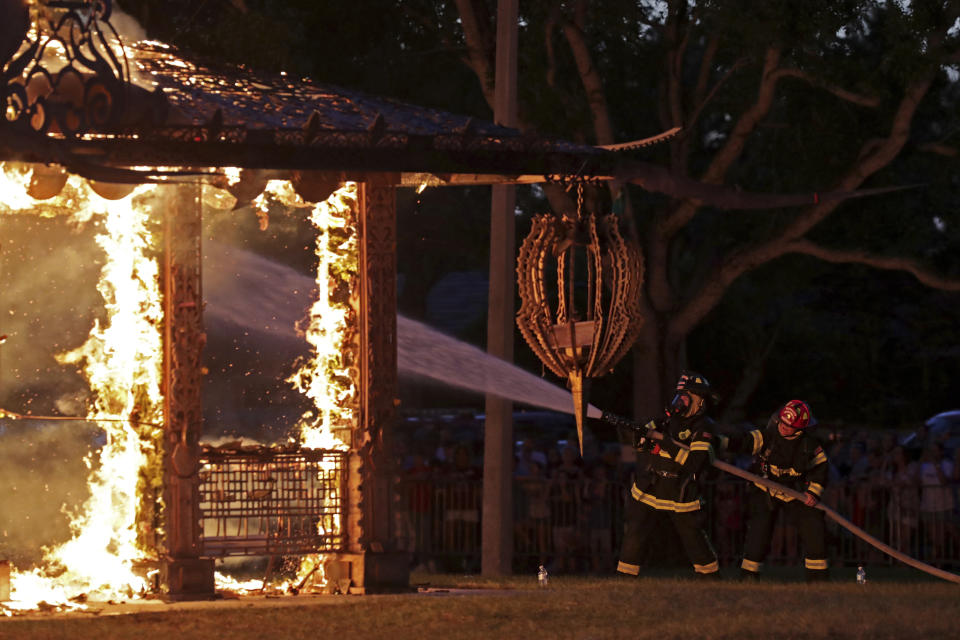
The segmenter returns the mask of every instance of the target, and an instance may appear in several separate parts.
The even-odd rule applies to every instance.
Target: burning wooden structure
[[[4,29],[0,49],[0,78],[4,115],[0,120],[0,161],[35,163],[30,193],[39,199],[56,193],[70,174],[83,176],[99,189],[120,196],[141,182],[164,184],[176,194],[164,211],[161,265],[163,345],[162,504],[156,549],[163,586],[172,597],[201,597],[214,592],[213,557],[238,554],[331,553],[333,577],[361,592],[407,586],[407,560],[393,551],[389,480],[389,431],[396,399],[396,250],[395,191],[398,187],[542,181],[545,176],[612,175],[612,153],[595,148],[526,135],[508,128],[289,77],[255,77],[243,69],[215,69],[190,62],[168,46],[151,42],[123,43],[110,26],[110,0],[28,3],[24,0],[3,0]],[[350,366],[358,392],[347,401],[356,406],[348,425],[339,425],[341,449],[203,449],[199,443],[203,427],[201,354],[205,343],[200,248],[200,184],[208,183],[227,189],[242,203],[260,195],[269,179],[289,180],[305,202],[321,202],[346,181],[357,183],[356,214],[357,256]],[[228,178],[225,168],[239,168],[238,179]]]

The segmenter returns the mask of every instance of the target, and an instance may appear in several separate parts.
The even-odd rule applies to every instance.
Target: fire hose
[[[131,419],[117,418],[100,418],[77,416],[54,416],[27,414],[21,414],[0,408],[0,419],[5,418],[16,420],[51,421],[73,421],[96,422],[115,422],[140,425],[144,426],[163,427],[161,424],[145,422]]]
[[[859,538],[886,554],[903,563],[929,574],[947,581],[960,584],[960,576],[940,569],[911,557],[893,548],[872,536],[845,518],[830,507],[819,501],[812,507],[824,512],[826,516]],[[804,494],[720,460],[712,460],[711,465],[722,471],[763,486],[772,492],[774,491],[802,502],[806,499]],[[644,437],[660,441],[666,437],[663,433],[644,427],[634,421],[604,413],[603,420],[619,426],[629,425],[634,429],[646,429]],[[685,450],[689,450],[688,446],[671,439],[673,443]]]

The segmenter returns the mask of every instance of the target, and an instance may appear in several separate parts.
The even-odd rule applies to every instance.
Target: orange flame
[[[311,207],[310,219],[316,230],[315,253],[317,257],[316,294],[303,327],[303,333],[311,352],[296,363],[296,371],[286,380],[313,403],[314,409],[304,414],[293,430],[300,445],[305,448],[348,450],[350,445],[340,435],[350,433],[357,416],[357,374],[350,357],[357,306],[359,250],[357,231],[357,183],[348,182],[325,201]],[[259,218],[267,218],[272,206],[307,207],[288,180],[269,180],[263,193],[252,201]],[[323,567],[325,556],[321,554],[303,558],[295,578],[282,584],[269,586],[271,591],[290,591],[313,574],[315,583],[324,584]],[[264,589],[263,580],[238,581],[219,572],[215,576],[217,588],[243,594]],[[318,533],[324,534],[341,531],[342,523],[338,514],[321,517],[317,524]],[[333,472],[335,463],[331,460],[322,473]],[[331,495],[333,501],[339,496]]]
[[[312,355],[299,363],[299,368],[288,380],[298,390],[312,400],[315,409],[302,417],[298,426],[301,445],[308,448],[348,450],[350,444],[335,435],[339,430],[351,428],[356,416],[356,375],[351,369],[349,335],[356,318],[354,306],[357,286],[359,251],[356,225],[357,183],[349,182],[312,210],[310,219],[317,231],[315,250],[318,260],[316,276],[316,296],[309,315],[304,337],[311,346]],[[343,287],[349,294],[345,300]]]
[[[314,410],[304,414],[297,426],[301,446],[308,448],[348,450],[350,445],[341,436],[349,433],[357,416],[357,375],[350,356],[353,351],[350,339],[355,322],[358,287],[359,246],[357,228],[357,183],[348,182],[312,209],[310,219],[317,231],[315,251],[318,261],[316,273],[316,296],[310,310],[304,333],[312,354],[300,362],[297,371],[287,379],[298,390],[313,401]],[[303,558],[297,574],[298,584],[314,573],[314,583],[326,584],[323,566],[325,554]],[[319,519],[317,530],[322,534],[342,531],[342,524],[339,514]]]
[[[69,211],[73,221],[96,219],[104,230],[96,239],[106,255],[98,288],[105,301],[106,319],[95,323],[84,345],[56,357],[60,363],[81,366],[90,386],[91,398],[87,418],[100,421],[107,434],[105,446],[94,456],[88,457],[90,498],[71,518],[72,540],[44,551],[44,567],[11,574],[11,609],[35,608],[40,601],[69,607],[71,598],[114,599],[131,597],[146,590],[146,580],[135,573],[133,564],[145,556],[137,545],[136,517],[139,506],[138,483],[140,472],[155,449],[162,428],[161,365],[162,352],[161,333],[162,310],[150,217],[152,186],[139,187],[122,200],[104,200],[79,178],[72,175],[60,195],[47,201],[20,200],[29,172],[21,166],[0,165],[0,183],[6,212],[30,212],[40,215],[59,215]]]
[[[135,564],[146,555],[137,545],[138,477],[157,450],[162,433],[161,361],[162,353],[162,309],[150,211],[157,194],[155,187],[143,186],[121,200],[104,200],[79,178],[71,175],[59,196],[38,202],[25,194],[32,175],[28,166],[0,164],[0,213],[28,213],[44,216],[69,216],[74,223],[94,220],[104,227],[97,239],[106,256],[98,288],[105,301],[106,319],[95,323],[85,344],[57,357],[60,363],[81,366],[92,390],[88,418],[104,421],[108,441],[97,456],[89,458],[91,497],[71,519],[72,540],[46,551],[43,566],[29,571],[14,571],[11,578],[12,601],[4,604],[5,611],[36,608],[41,601],[63,608],[80,608],[79,599],[119,599],[135,597],[147,590],[147,581],[135,571]],[[346,450],[350,445],[340,434],[349,434],[357,417],[357,374],[351,355],[358,291],[357,184],[349,183],[312,208],[310,218],[317,229],[317,293],[303,333],[312,351],[287,381],[313,401],[315,409],[303,416],[296,429],[302,447]],[[288,181],[269,181],[265,198],[272,198],[287,206],[304,206]],[[322,577],[323,555],[303,559],[297,581],[315,571]],[[263,584],[239,583],[217,573],[218,587],[245,592],[261,588]],[[342,524],[336,515],[317,523],[321,533],[340,530]],[[269,202],[258,198],[257,206],[266,211]]]

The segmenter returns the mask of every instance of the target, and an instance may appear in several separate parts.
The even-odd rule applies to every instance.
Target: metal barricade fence
[[[513,490],[514,569],[519,572],[535,571],[538,564],[544,564],[558,572],[613,572],[622,536],[626,486],[622,483],[587,480],[573,482],[515,477]],[[898,487],[865,483],[857,485],[837,484],[826,488],[824,503],[874,537],[915,558],[940,567],[960,566],[960,531],[956,487]],[[480,569],[482,480],[453,480],[437,478],[398,481],[396,499],[398,546],[413,556],[414,565],[437,571],[474,572]],[[749,485],[741,481],[722,478],[705,485],[706,505],[703,517],[722,566],[739,566],[747,526]],[[831,565],[892,564],[897,562],[827,518],[828,551]],[[774,530],[767,564],[802,565],[803,549],[795,527],[782,514]],[[686,562],[669,529],[658,533],[650,557],[651,564]]]

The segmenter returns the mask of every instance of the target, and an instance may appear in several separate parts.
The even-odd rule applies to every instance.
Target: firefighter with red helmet
[[[702,515],[704,503],[697,477],[714,459],[713,422],[706,414],[716,398],[706,379],[700,374],[685,371],[678,382],[674,397],[662,416],[643,425],[616,418],[610,421],[617,425],[622,437],[629,431],[636,451],[637,471],[626,502],[624,537],[617,571],[622,574],[638,575],[656,519],[669,518],[696,573],[704,577],[718,577],[718,560],[705,531]],[[665,435],[661,441],[647,437],[649,430],[655,430]]]
[[[730,445],[732,450],[748,453],[754,456],[752,472],[805,495],[803,502],[757,483],[749,490],[747,530],[741,572],[743,578],[753,578],[759,575],[771,545],[771,536],[778,514],[782,510],[796,523],[805,556],[806,577],[808,581],[827,580],[828,574],[824,512],[815,508],[822,495],[828,476],[827,456],[819,442],[807,431],[817,423],[808,405],[800,400],[791,400],[772,416],[765,429],[753,430]]]

